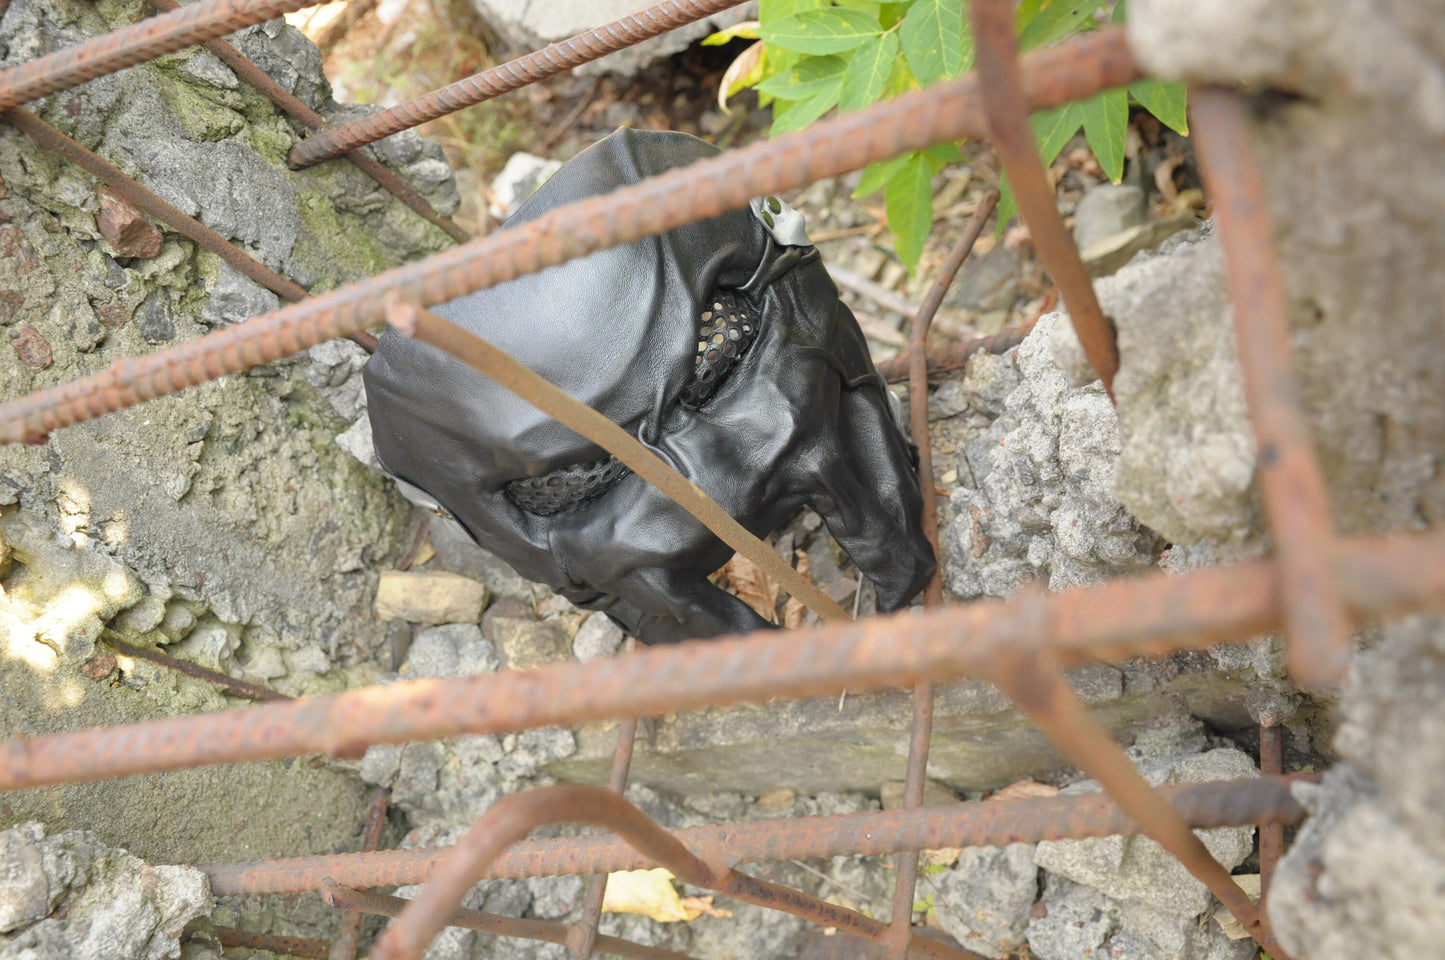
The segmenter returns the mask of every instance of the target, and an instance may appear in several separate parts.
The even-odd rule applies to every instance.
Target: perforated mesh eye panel
[[[743,299],[728,291],[717,291],[704,304],[699,318],[694,370],[681,395],[682,405],[697,410],[712,397],[758,336],[758,319]],[[630,471],[615,458],[560,469],[545,475],[510,481],[505,488],[506,496],[520,508],[538,516],[551,516],[598,497]]]
[[[508,498],[519,507],[538,516],[550,516],[561,512],[574,505],[597,497],[628,472],[627,468],[613,457],[594,462],[557,470],[542,476],[510,481],[505,487]]]
[[[714,395],[724,380],[758,336],[758,318],[744,300],[727,291],[717,291],[704,305],[699,321],[697,349],[693,374],[682,394],[681,401],[687,408],[698,409]]]

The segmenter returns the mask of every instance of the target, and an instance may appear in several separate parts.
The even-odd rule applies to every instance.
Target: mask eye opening
[[[681,404],[688,409],[699,409],[713,397],[756,339],[759,327],[759,313],[745,298],[733,291],[717,290],[705,302],[698,323],[693,372],[681,395]]]

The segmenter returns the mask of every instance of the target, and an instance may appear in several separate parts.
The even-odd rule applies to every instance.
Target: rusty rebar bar
[[[1209,646],[1278,629],[1281,619],[1275,561],[1262,559],[1174,576],[1162,572],[1054,594],[1039,601],[1048,616],[1039,618],[1032,602],[987,600],[956,607],[653,648],[586,663],[556,663],[525,671],[402,682],[323,697],[0,742],[0,791],[221,763],[317,754],[352,757],[371,745],[641,716],[778,697],[796,698],[899,687],[988,674],[993,659],[1022,638],[1047,644],[1062,666]],[[1332,559],[1338,584],[1358,620],[1445,607],[1445,528],[1406,535],[1348,540]]]
[[[234,71],[238,76],[267,97],[278,107],[312,130],[328,130],[330,126],[322,116],[276,81],[226,40],[216,39],[205,42],[204,46]],[[473,236],[453,221],[437,212],[425,198],[397,174],[362,150],[344,154],[346,159],[415,212],[445,232],[458,243],[468,242]],[[162,11],[172,11],[180,8],[179,0],[152,0],[153,6]]]
[[[239,679],[180,658],[173,657],[154,649],[133,645],[108,630],[102,630],[101,641],[124,656],[147,661],[196,679],[211,683],[221,688],[226,694],[258,702],[291,701],[295,699],[263,685]]]
[[[390,798],[390,791],[379,787],[373,793],[368,806],[367,819],[363,835],[362,852],[373,852],[378,848],[386,821]],[[361,921],[361,911],[352,910],[343,917],[341,931],[330,948],[327,960],[355,960],[360,935]]]
[[[978,135],[984,132],[977,76],[972,75],[819,123],[803,131],[728,152],[605,195],[561,207],[529,222],[335,291],[144,357],[119,359],[101,372],[0,405],[0,442],[41,442],[53,430],[276,359],[384,321],[383,297],[393,290],[405,301],[428,306],[590,253],[742,207],[754,196],[777,192],[862,167],[871,162],[936,142]],[[1025,76],[1036,107],[1050,106],[1132,81],[1140,74],[1120,29],[1105,29],[1025,58]]]
[[[928,330],[947,290],[972,249],[997,201],[997,192],[990,192],[980,203],[958,244],[952,249],[911,324],[909,348],[910,428],[919,453],[919,471],[923,492],[923,530],[939,562],[926,587],[924,602],[926,608],[938,608],[943,604],[937,511],[929,427],[926,348]],[[903,805],[905,810],[914,810],[922,804],[933,721],[934,686],[926,680],[914,689],[909,751],[905,775]],[[912,907],[916,887],[919,852],[907,849],[897,854],[895,884],[888,931],[884,939],[889,960],[904,960],[911,937]]]
[[[454,911],[446,925],[475,930],[491,935],[534,940],[566,945],[569,928],[563,924],[533,919],[501,916],[463,908]],[[402,898],[369,892],[341,888],[329,883],[322,888],[323,899],[332,906],[351,911],[397,918],[411,902]],[[596,951],[631,960],[693,960],[685,955],[658,947],[648,946],[608,936],[597,936]]]
[[[1014,0],[974,0],[969,4],[974,33],[977,68],[982,81],[990,138],[1014,192],[1020,214],[1028,225],[1036,252],[1060,291],[1085,354],[1112,400],[1112,384],[1119,362],[1114,323],[1103,314],[1094,291],[1091,278],[1060,217],[1028,119],[1030,109],[1015,47]]]
[[[908,354],[910,421],[911,434],[919,453],[919,471],[923,492],[923,530],[939,563],[925,589],[925,604],[938,607],[943,602],[942,585],[943,558],[939,546],[937,497],[935,492],[928,410],[927,339],[933,319],[955,277],[972,250],[998,200],[998,192],[990,191],[979,203],[962,236],[950,252],[911,324]]]
[[[1189,92],[1201,170],[1215,210],[1231,296],[1244,390],[1257,442],[1257,472],[1274,553],[1278,554],[1288,641],[1286,653],[1291,676],[1302,686],[1316,689],[1335,685],[1342,679],[1352,653],[1350,621],[1332,586],[1329,559],[1335,541],[1328,494],[1303,410],[1293,370],[1289,311],[1272,239],[1268,201],[1250,135],[1245,103],[1233,92],[1197,86]]]
[[[0,112],[191,45],[197,44],[317,3],[322,0],[203,0],[184,8],[147,19],[7,69],[0,70]]]
[[[879,856],[909,849],[919,850],[963,846],[991,846],[1138,833],[1138,826],[1105,794],[1084,795],[927,807],[912,811],[898,810],[702,826],[674,831],[676,838],[709,862],[731,866],[764,861],[809,860],[835,856]],[[428,848],[203,865],[216,895],[281,894],[320,889],[327,877],[348,888],[423,884],[450,848]],[[1295,824],[1306,814],[1291,792],[1290,783],[1309,776],[1257,778],[1163,787],[1162,792],[1190,826],[1198,829],[1275,822]],[[492,865],[484,879],[513,879],[655,868],[660,865],[611,835],[526,840],[507,848]]]
[[[569,929],[567,939],[569,950],[577,960],[589,960],[594,949],[607,885],[608,873],[593,873],[587,878],[580,918]],[[625,792],[638,726],[637,718],[629,718],[620,725],[609,778],[608,790],[620,796]]]
[[[437,348],[473,367],[564,425],[602,447],[632,471],[686,509],[721,540],[759,566],[783,588],[824,620],[849,621],[847,612],[726,511],[715,500],[616,423],[576,399],[484,339],[431,312],[403,302],[393,295],[387,305],[388,323],[397,332]]]
[[[933,377],[965,368],[970,357],[979,352],[1001,354],[1021,343],[1033,329],[1034,323],[1027,323],[1016,327],[1008,328],[996,334],[947,344],[928,350],[926,354],[928,376]],[[891,384],[909,380],[909,355],[902,355],[877,363],[878,372]]]
[[[247,277],[289,301],[298,302],[310,296],[306,290],[267,267],[211,229],[172,205],[107,161],[24,108],[16,107],[0,116],[32,138],[38,144],[80,167],[110,187],[122,198],[218,256]]]
[[[1260,865],[1261,903],[1267,907],[1267,897],[1276,867],[1284,852],[1284,824],[1275,824],[1260,825],[1259,861]],[[1275,723],[1260,726],[1260,771],[1262,776],[1281,776],[1283,772],[1283,745],[1282,728]]]
[[[438,866],[418,896],[378,940],[371,952],[372,960],[418,960],[472,887],[484,876],[493,860],[506,848],[540,826],[561,822],[587,823],[609,828],[640,852],[668,868],[679,880],[748,902],[787,912],[845,933],[879,941],[888,927],[855,911],[813,898],[799,891],[741,874],[725,865],[715,866],[692,853],[684,844],[619,795],[601,789],[572,784],[561,784],[503,797],[478,819]],[[936,942],[915,940],[908,954],[945,960],[973,960],[977,958]]]
[[[294,146],[289,157],[293,166],[304,167],[338,155],[554,75],[740,4],[744,0],[666,0],[639,12],[556,43],[353,122],[323,131]]]
[[[211,930],[223,948],[241,948],[267,951],[273,953],[316,960],[328,960],[328,946],[324,941],[312,938],[258,933],[233,928],[216,926]]]
[[[1254,903],[1163,796],[1149,785],[1116,741],[1087,711],[1059,672],[1051,666],[1047,650],[1026,640],[1000,652],[990,678],[1035,722],[1066,759],[1090,775],[1140,826],[1142,831],[1180,861],[1192,876],[1204,883],[1273,958],[1287,960]],[[1035,608],[1037,617],[1047,616],[1040,595],[1031,592],[1024,601]]]
[[[903,810],[911,812],[917,810],[922,804],[927,775],[927,765],[934,715],[934,685],[928,681],[920,684],[914,690],[909,750],[904,781]],[[889,960],[904,960],[911,937],[913,904],[916,887],[919,850],[904,850],[897,853],[895,885],[887,934],[883,940]]]

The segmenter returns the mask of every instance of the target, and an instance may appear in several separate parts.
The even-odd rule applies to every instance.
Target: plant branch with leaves
[[[846,113],[936,82],[958,78],[973,65],[973,43],[961,0],[903,0],[899,3],[855,0],[760,0],[759,19],[717,34],[706,42],[723,43],[740,36],[756,40],[734,63],[723,79],[720,103],[742,88],[755,88],[762,104],[772,106],[772,136],[801,129],[834,110]],[[1081,127],[1106,177],[1117,183],[1123,176],[1130,98],[1181,134],[1187,133],[1183,84],[1146,80],[1033,115],[1030,121],[1045,164],[1050,165]],[[866,167],[853,196],[858,199],[882,190],[898,257],[910,271],[915,271],[934,219],[932,179],[946,164],[963,160],[956,144],[939,144]],[[1020,51],[1053,45],[1108,22],[1123,22],[1127,0],[1112,3],[1059,0],[1021,0],[1015,17]],[[998,218],[1000,231],[1017,210],[1006,179],[1002,182]]]

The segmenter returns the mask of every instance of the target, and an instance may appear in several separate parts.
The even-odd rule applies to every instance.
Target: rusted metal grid
[[[360,886],[394,882],[399,861],[409,861],[413,881],[437,875],[378,944],[374,956],[416,957],[446,921],[494,925],[498,918],[452,915],[467,886],[530,849],[520,873],[599,872],[664,861],[682,878],[886,943],[892,957],[969,955],[913,936],[899,904],[911,901],[912,871],[900,869],[893,922],[889,925],[736,872],[736,862],[778,856],[791,841],[796,855],[908,851],[959,841],[1013,843],[1029,831],[971,833],[956,817],[993,821],[1006,814],[1039,816],[1041,800],[994,804],[992,810],[915,809],[925,763],[933,683],[966,674],[997,681],[1075,763],[1100,781],[1119,806],[1085,824],[1075,811],[1043,809],[1048,837],[1139,831],[1157,839],[1215,892],[1274,957],[1282,957],[1261,916],[1189,829],[1226,822],[1281,824],[1299,819],[1288,793],[1236,817],[1220,811],[1277,780],[1218,786],[1203,815],[1178,808],[1179,797],[1147,787],[1119,748],[1085,712],[1056,670],[1084,660],[1161,653],[1288,626],[1292,668],[1305,683],[1331,683],[1343,668],[1351,621],[1443,604],[1445,540],[1440,534],[1336,542],[1290,374],[1286,319],[1263,200],[1239,104],[1229,92],[1195,90],[1196,127],[1229,264],[1250,408],[1259,427],[1266,506],[1280,558],[1168,579],[1159,576],[1047,597],[1037,594],[893,619],[632,653],[602,663],[559,665],[516,676],[423,682],[246,710],[0,744],[0,790],[311,751],[350,756],[371,744],[647,714],[747,699],[917,685],[906,808],[863,816],[870,846],[805,821],[706,829],[724,843],[707,856],[707,839],[668,835],[620,798],[635,726],[624,727],[613,764],[612,793],[562,785],[502,800],[454,850],[352,855],[372,865],[346,871],[348,858],[327,858],[326,875]],[[0,439],[40,443],[52,429],[269,360],[385,318],[476,363],[491,345],[449,329],[423,307],[588,252],[741,206],[752,195],[786,189],[939,140],[992,133],[1036,239],[1062,234],[1056,212],[1029,192],[1040,170],[1022,121],[1026,112],[1127,82],[1138,75],[1120,34],[1109,30],[1026,60],[1022,76],[1012,48],[1008,0],[976,0],[972,12],[988,97],[973,76],[761,145],[562,210],[500,242],[483,241],[211,336],[0,407]],[[0,109],[225,31],[212,11],[130,31],[132,53],[112,36],[0,74]],[[1089,356],[1108,386],[1118,355],[1071,245],[1040,239],[1041,254],[1064,294]],[[396,912],[399,904],[320,881],[274,881],[307,868],[275,862],[209,867],[218,892],[326,887],[333,902],[358,910]],[[512,929],[518,935],[564,943],[584,958],[594,946],[626,956],[676,956],[595,937],[597,885],[590,885],[583,920],[570,930]],[[542,822],[588,819],[609,826],[629,842],[591,837],[508,846]],[[208,2],[196,5],[258,16],[306,4]],[[914,336],[914,405],[922,403],[924,312]],[[730,833],[754,835],[758,848],[726,843]]]

